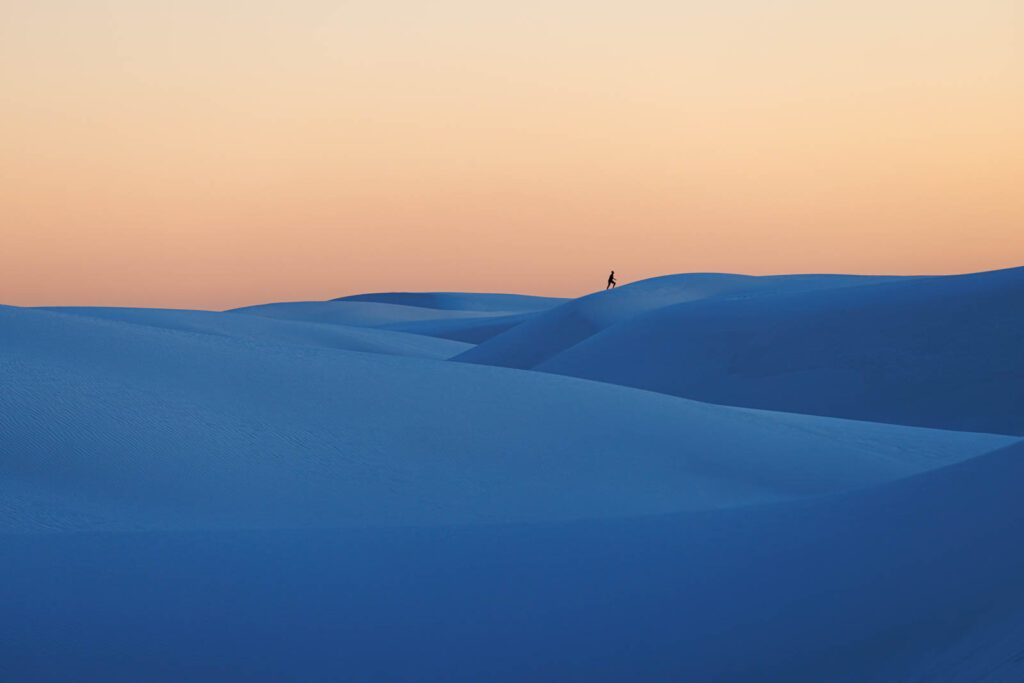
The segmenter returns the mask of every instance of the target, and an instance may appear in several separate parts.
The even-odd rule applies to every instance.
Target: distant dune
[[[462,317],[393,323],[381,327],[380,329],[388,329],[449,339],[474,344],[478,344],[507,331],[539,315],[538,311],[506,315],[482,317]]]
[[[339,349],[438,359],[448,358],[468,348],[468,344],[385,330],[252,315],[238,315],[209,311],[125,308],[55,307],[42,310],[140,325],[181,332],[216,335],[258,342]]]
[[[333,301],[350,302],[372,302],[447,310],[498,312],[512,313],[545,310],[567,302],[569,299],[509,294],[441,292],[428,292],[402,293],[371,293],[354,295],[333,299]]]
[[[231,313],[297,321],[366,327],[378,327],[398,323],[463,318],[481,318],[503,316],[505,312],[451,310],[366,301],[306,301],[302,302],[284,302],[252,306],[232,310]]]

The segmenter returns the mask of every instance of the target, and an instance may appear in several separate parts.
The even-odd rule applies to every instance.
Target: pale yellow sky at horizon
[[[600,287],[612,267],[622,282],[685,271],[933,274],[1024,265],[1024,9],[1017,0],[848,2],[741,0],[710,2],[548,0],[543,2],[253,0],[111,1],[35,0],[0,5],[0,303],[21,305],[119,305],[222,308],[274,300],[319,299],[366,291],[429,290],[498,291],[574,296]]]

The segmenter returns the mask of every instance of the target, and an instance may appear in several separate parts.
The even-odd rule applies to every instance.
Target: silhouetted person
[[[615,278],[615,272],[616,271],[612,270],[608,278],[606,289],[614,288],[616,286],[617,282]]]

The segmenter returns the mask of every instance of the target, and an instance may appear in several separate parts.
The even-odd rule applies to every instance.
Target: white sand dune
[[[472,344],[479,344],[540,315],[540,311],[529,312],[489,317],[450,318],[392,323],[379,328],[406,332],[454,340]]]
[[[512,294],[447,292],[392,292],[390,293],[366,293],[337,298],[332,301],[347,302],[371,302],[446,310],[516,313],[544,310],[566,303],[569,299]]]
[[[1013,682],[1024,680],[1024,440],[1023,269],[954,277],[746,276],[703,274],[668,276],[566,302],[508,295],[397,293],[262,306],[230,312],[0,307],[0,677],[0,681],[212,681],[567,682],[785,681],[791,683]]]
[[[832,290],[786,291],[756,298],[719,298],[665,307],[608,328],[536,366],[540,370],[583,377],[724,404],[933,427],[1024,435],[1024,268],[958,276],[914,278]],[[463,358],[482,351],[483,346],[464,352]]]
[[[262,343],[239,343],[238,339],[43,311],[0,308],[3,397],[0,404],[0,483],[7,491],[6,528],[220,528],[492,522],[610,517],[740,505],[867,486],[989,451],[1009,442],[1005,437],[924,430],[711,406],[653,393],[549,375],[419,359]]]
[[[588,295],[551,309],[462,354],[457,360],[468,362],[518,368],[532,368],[599,332],[646,312],[674,304],[723,298],[764,296],[783,291],[799,291],[837,288],[884,281],[889,278],[836,275],[800,275],[765,277],[709,273],[694,273],[659,277]]]
[[[444,309],[367,301],[300,301],[264,304],[234,309],[227,312],[238,315],[249,315],[286,320],[366,327],[378,327],[406,322],[472,318],[488,318],[508,315],[502,311],[475,311]]]
[[[470,348],[469,344],[380,329],[282,319],[262,316],[237,315],[212,311],[129,308],[51,307],[42,310],[190,333],[209,334],[257,342],[361,351],[406,356],[445,359]]]
[[[442,293],[378,293],[348,296],[329,301],[289,302],[253,306],[237,309],[230,312],[289,320],[387,329],[475,344],[488,339],[567,301],[563,299],[506,294]]]
[[[0,605],[0,669],[8,680],[56,680],[165,681],[383,680],[396,682],[645,681],[892,683],[909,681],[1010,683],[1024,679],[1024,546],[1018,541],[1024,521],[1024,447],[1019,445],[966,462],[865,490],[777,504],[663,516],[572,523],[387,529],[7,535],[0,547]]]

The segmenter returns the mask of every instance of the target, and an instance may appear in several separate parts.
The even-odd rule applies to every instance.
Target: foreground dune
[[[450,681],[724,682],[1019,681],[1024,677],[1024,549],[1018,539],[1023,520],[1024,453],[1019,446],[916,477],[848,494],[771,505],[643,518],[552,524],[346,530],[16,535],[0,543],[0,599],[6,610],[0,629],[0,669],[6,680],[203,681],[243,680]]]

